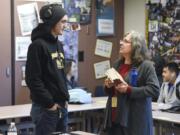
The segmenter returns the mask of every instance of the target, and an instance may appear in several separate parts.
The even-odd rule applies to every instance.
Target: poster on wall
[[[91,6],[92,0],[64,0],[64,6],[68,14],[69,20],[69,22],[74,23],[86,24],[90,23],[91,19]]]
[[[108,69],[110,69],[110,61],[108,60],[104,61],[102,61],[94,64],[95,78],[98,79],[102,78],[106,76],[105,74]]]
[[[111,57],[112,47],[112,42],[110,42],[103,40],[97,39],[96,43],[95,54],[103,57],[110,58]]]
[[[62,8],[63,6],[63,1],[65,0],[23,0],[26,1],[38,2],[42,2],[53,3],[57,3],[62,4]]]
[[[39,16],[37,3],[29,3],[31,4],[26,4],[17,6],[17,11],[19,19],[21,32],[23,36],[31,34],[32,30],[37,26],[40,20]]]
[[[59,36],[59,40],[65,45],[63,46],[65,55],[65,59],[73,59],[76,63],[76,67],[78,64],[78,31],[64,31],[63,35],[61,36]],[[78,76],[78,72],[75,73],[77,74],[73,77],[75,77],[75,81],[77,81]]]
[[[29,45],[31,44],[31,40],[30,36],[26,36],[28,37],[16,37],[16,42],[15,46],[16,44],[15,49],[16,61],[26,61],[27,57],[27,53]]]
[[[65,58],[74,59],[76,61],[77,61],[78,55],[78,31],[64,31],[63,35],[61,36],[59,36],[59,40],[63,42],[64,46],[63,45],[65,53]]]
[[[114,0],[97,0],[96,3],[96,9],[97,13],[96,18],[96,35],[99,36],[109,36],[114,35]]]
[[[147,14],[146,19],[148,23],[146,25],[147,29],[146,33],[147,33],[148,46],[151,52],[151,57],[155,64],[155,68],[161,72],[157,73],[161,75],[162,68],[164,64],[173,61],[179,64],[180,65],[180,38],[180,1],[168,0],[170,1],[165,0],[157,1],[157,3],[156,3],[151,0],[151,2],[147,1],[146,4],[146,8]]]
[[[25,79],[25,66],[24,64],[21,68],[22,75],[21,86],[27,86]]]
[[[175,12],[175,20],[176,18],[175,22],[180,23],[180,6],[178,7],[176,7]]]
[[[158,21],[149,21],[149,28],[148,26],[149,32],[157,32],[158,30]]]

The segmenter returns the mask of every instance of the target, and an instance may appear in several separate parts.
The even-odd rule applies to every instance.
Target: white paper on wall
[[[110,61],[108,60],[100,62],[94,64],[95,76],[96,79],[98,79],[102,78],[106,76],[105,73],[109,68],[110,70]]]
[[[100,56],[110,58],[111,57],[112,47],[112,42],[105,41],[103,40],[97,39],[96,43],[95,54]]]
[[[31,4],[26,4],[17,6],[18,15],[20,24],[21,32],[23,36],[31,34],[32,30],[37,26],[40,21],[39,16],[37,3],[29,3]]]

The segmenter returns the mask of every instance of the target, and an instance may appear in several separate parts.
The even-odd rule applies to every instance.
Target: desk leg
[[[157,121],[158,122],[154,122],[154,129],[155,135],[163,135],[163,130],[161,122]]]
[[[92,128],[91,130],[91,121],[92,123],[91,119],[93,118],[87,116],[87,132],[91,132]]]
[[[159,135],[163,135],[163,128],[161,123],[159,123]]]
[[[12,122],[12,119],[6,119],[6,123],[9,124]]]
[[[82,123],[82,127],[83,131],[86,131],[86,116],[85,112],[82,112],[83,122]]]

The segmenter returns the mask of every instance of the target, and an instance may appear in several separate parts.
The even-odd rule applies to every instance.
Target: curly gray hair
[[[149,60],[150,59],[150,55],[147,47],[145,38],[138,32],[134,31],[132,31],[125,34],[125,36],[126,36],[130,34],[131,38],[132,52],[131,56],[132,64],[132,65],[137,66],[143,61],[145,60]],[[125,58],[121,58],[122,60]]]

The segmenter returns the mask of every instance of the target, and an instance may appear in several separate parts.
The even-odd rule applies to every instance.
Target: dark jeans
[[[67,132],[68,117],[68,113],[66,108],[61,108],[55,111],[51,111],[37,104],[33,103],[32,106],[31,110],[31,114],[32,120],[35,125],[35,135],[50,135],[54,132]]]
[[[122,125],[116,124],[113,123],[111,128],[108,129],[107,132],[108,135],[129,135],[128,132],[127,128],[120,126]]]

